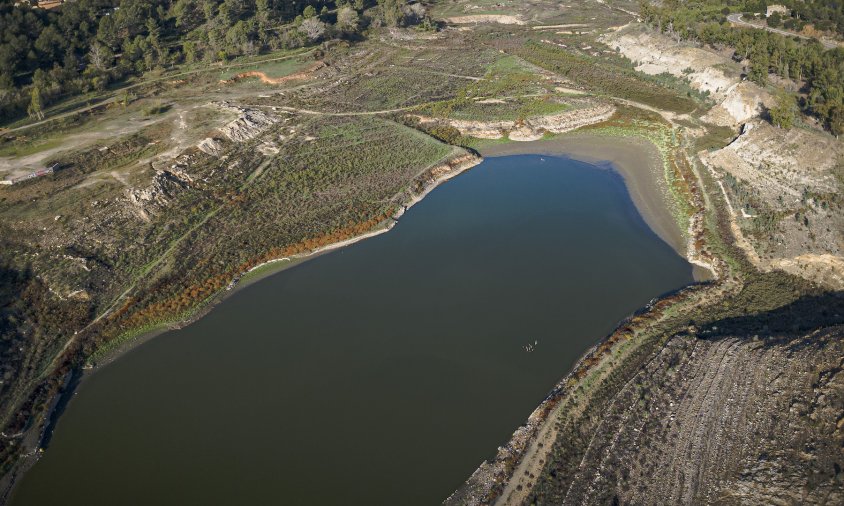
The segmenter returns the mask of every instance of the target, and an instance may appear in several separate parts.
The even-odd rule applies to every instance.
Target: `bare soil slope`
[[[844,406],[844,340],[844,327],[835,327],[816,332],[778,332],[764,338],[748,338],[735,320],[710,327],[704,336],[682,335],[674,338],[613,397],[599,423],[588,432],[561,419],[565,425],[552,450],[553,460],[544,470],[528,503],[547,504],[763,504],[840,504],[844,499],[841,480],[842,410]],[[572,455],[567,447],[572,438],[591,437],[584,453]]]

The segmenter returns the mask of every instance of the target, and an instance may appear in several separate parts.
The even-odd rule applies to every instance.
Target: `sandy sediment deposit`
[[[559,134],[609,119],[615,111],[615,107],[610,104],[598,104],[590,107],[575,109],[552,115],[529,118],[524,120],[478,121],[436,118],[421,116],[414,116],[423,124],[445,124],[457,129],[461,135],[484,139],[500,139],[508,136],[509,140],[526,142],[541,139],[546,133]]]
[[[326,66],[324,62],[320,61],[315,63],[305,70],[284,76],[278,77],[270,77],[265,73],[261,71],[248,71],[240,73],[227,80],[222,80],[221,83],[226,84],[233,83],[240,80],[251,78],[257,78],[266,84],[282,84],[290,81],[308,79],[316,71]]]
[[[736,126],[759,115],[764,107],[772,104],[772,98],[767,92],[755,84],[741,80],[741,67],[731,60],[717,53],[689,45],[678,43],[666,36],[646,30],[641,25],[633,25],[601,37],[603,42],[617,50],[636,64],[636,69],[650,75],[669,74],[688,81],[692,88],[708,95],[717,104],[702,118],[707,122],[724,126]]]
[[[508,15],[499,15],[487,14],[485,15],[471,15],[450,17],[445,19],[446,22],[456,24],[468,24],[491,23],[507,24],[524,25],[525,23],[522,19],[516,16]]]

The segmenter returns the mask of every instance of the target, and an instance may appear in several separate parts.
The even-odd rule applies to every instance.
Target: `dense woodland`
[[[282,48],[294,48],[316,43],[328,38],[354,38],[369,26],[418,24],[429,29],[435,27],[421,5],[402,0],[114,0],[72,0],[55,9],[46,10],[13,4],[13,0],[0,0],[0,119],[9,120],[28,114],[33,117],[41,117],[46,106],[66,96],[101,90],[127,77],[167,68],[177,64],[220,60]]]
[[[817,30],[836,32],[844,35],[844,1],[838,0],[785,0],[776,3],[786,6],[791,11],[789,16],[782,17],[778,15],[772,16],[775,24],[778,18],[785,28],[801,30],[807,23],[812,24]]]
[[[656,6],[644,0],[640,7],[644,20],[657,29],[681,40],[703,43],[721,49],[728,47],[734,49],[734,60],[748,62],[747,78],[763,86],[767,83],[770,74],[793,80],[800,87],[799,104],[804,111],[817,117],[836,135],[844,134],[844,48],[826,50],[820,42],[783,36],[762,30],[731,27],[726,16],[732,12],[765,12],[765,2],[754,1],[688,0],[684,2],[677,0],[667,0]],[[840,36],[841,23],[844,19],[844,2],[817,1],[791,2],[797,7],[793,19],[799,14],[802,22],[812,22],[835,29]]]

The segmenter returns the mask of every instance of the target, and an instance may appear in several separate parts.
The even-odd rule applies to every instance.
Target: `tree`
[[[64,53],[64,47],[67,43],[63,36],[51,25],[42,31],[35,42],[34,46],[39,52],[44,60],[49,61],[55,61],[60,55]]]
[[[50,88],[49,76],[44,70],[39,68],[33,73],[32,82],[33,86],[38,87],[41,92]]]
[[[256,0],[256,16],[258,27],[262,31],[267,29],[270,25],[271,9],[269,0]]]
[[[302,15],[304,19],[307,19],[314,18],[317,14],[316,9],[311,5],[309,5],[303,10]]]
[[[14,89],[14,82],[10,76],[4,73],[0,75],[0,95],[6,92],[10,91]]]
[[[116,30],[113,17],[109,16],[103,16],[99,22],[97,32],[97,39],[106,45],[113,48],[120,46],[120,37]]]
[[[359,23],[359,15],[353,8],[346,6],[338,9],[336,27],[340,32],[348,34],[349,33],[354,33],[357,31]]]
[[[759,43],[756,44],[750,58],[750,67],[748,75],[749,79],[761,86],[765,86],[767,82],[769,67],[769,55],[767,49],[767,45],[760,39]]]
[[[155,57],[157,62],[161,62],[164,51],[165,51],[161,43],[161,29],[153,18],[149,18],[147,21],[146,26],[148,34],[147,39],[150,45],[155,50]]]
[[[233,27],[229,29],[226,36],[226,40],[229,48],[242,54],[250,55],[255,54],[258,49],[254,42],[254,28],[253,23],[239,20]]]
[[[88,59],[91,65],[96,69],[100,71],[106,71],[110,66],[113,56],[108,49],[97,42],[94,42],[91,47],[88,54]]]
[[[828,123],[830,129],[836,135],[840,135],[844,130],[844,83],[844,64],[834,65],[834,61],[821,64],[821,70],[817,71],[812,82],[812,88],[809,94],[807,102],[810,110]]]
[[[326,25],[317,18],[310,18],[304,19],[298,30],[307,36],[311,41],[315,42],[322,38],[326,30]]]
[[[406,5],[406,0],[378,0],[378,3],[381,9],[381,13],[385,23],[388,26],[400,26],[403,24],[405,15],[404,8]]]
[[[184,54],[185,62],[192,63],[198,60],[197,44],[192,41],[186,41],[183,46],[183,50]]]
[[[828,122],[831,132],[837,137],[844,133],[844,106],[838,105],[831,109],[829,116]]]
[[[30,93],[31,99],[30,104],[27,109],[28,115],[32,118],[36,118],[41,121],[44,117],[43,110],[43,102],[40,89],[38,86],[33,86]]]
[[[773,12],[767,19],[767,25],[775,28],[780,26],[782,21],[781,16],[779,12]]]
[[[780,128],[787,129],[791,127],[794,121],[796,114],[796,104],[793,96],[782,91],[776,98],[776,104],[772,108],[768,110],[770,120],[772,124]]]

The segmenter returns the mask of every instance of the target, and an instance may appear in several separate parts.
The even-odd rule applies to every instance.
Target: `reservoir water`
[[[649,229],[633,205],[620,176],[614,171],[561,157],[522,155],[490,159],[438,188],[407,212],[393,231],[308,261],[240,290],[194,324],[150,340],[84,380],[59,422],[44,457],[23,477],[11,501],[13,505],[159,505],[260,504],[427,505],[440,503],[509,437],[581,355],[626,316],[659,295],[692,282],[692,267]]]

